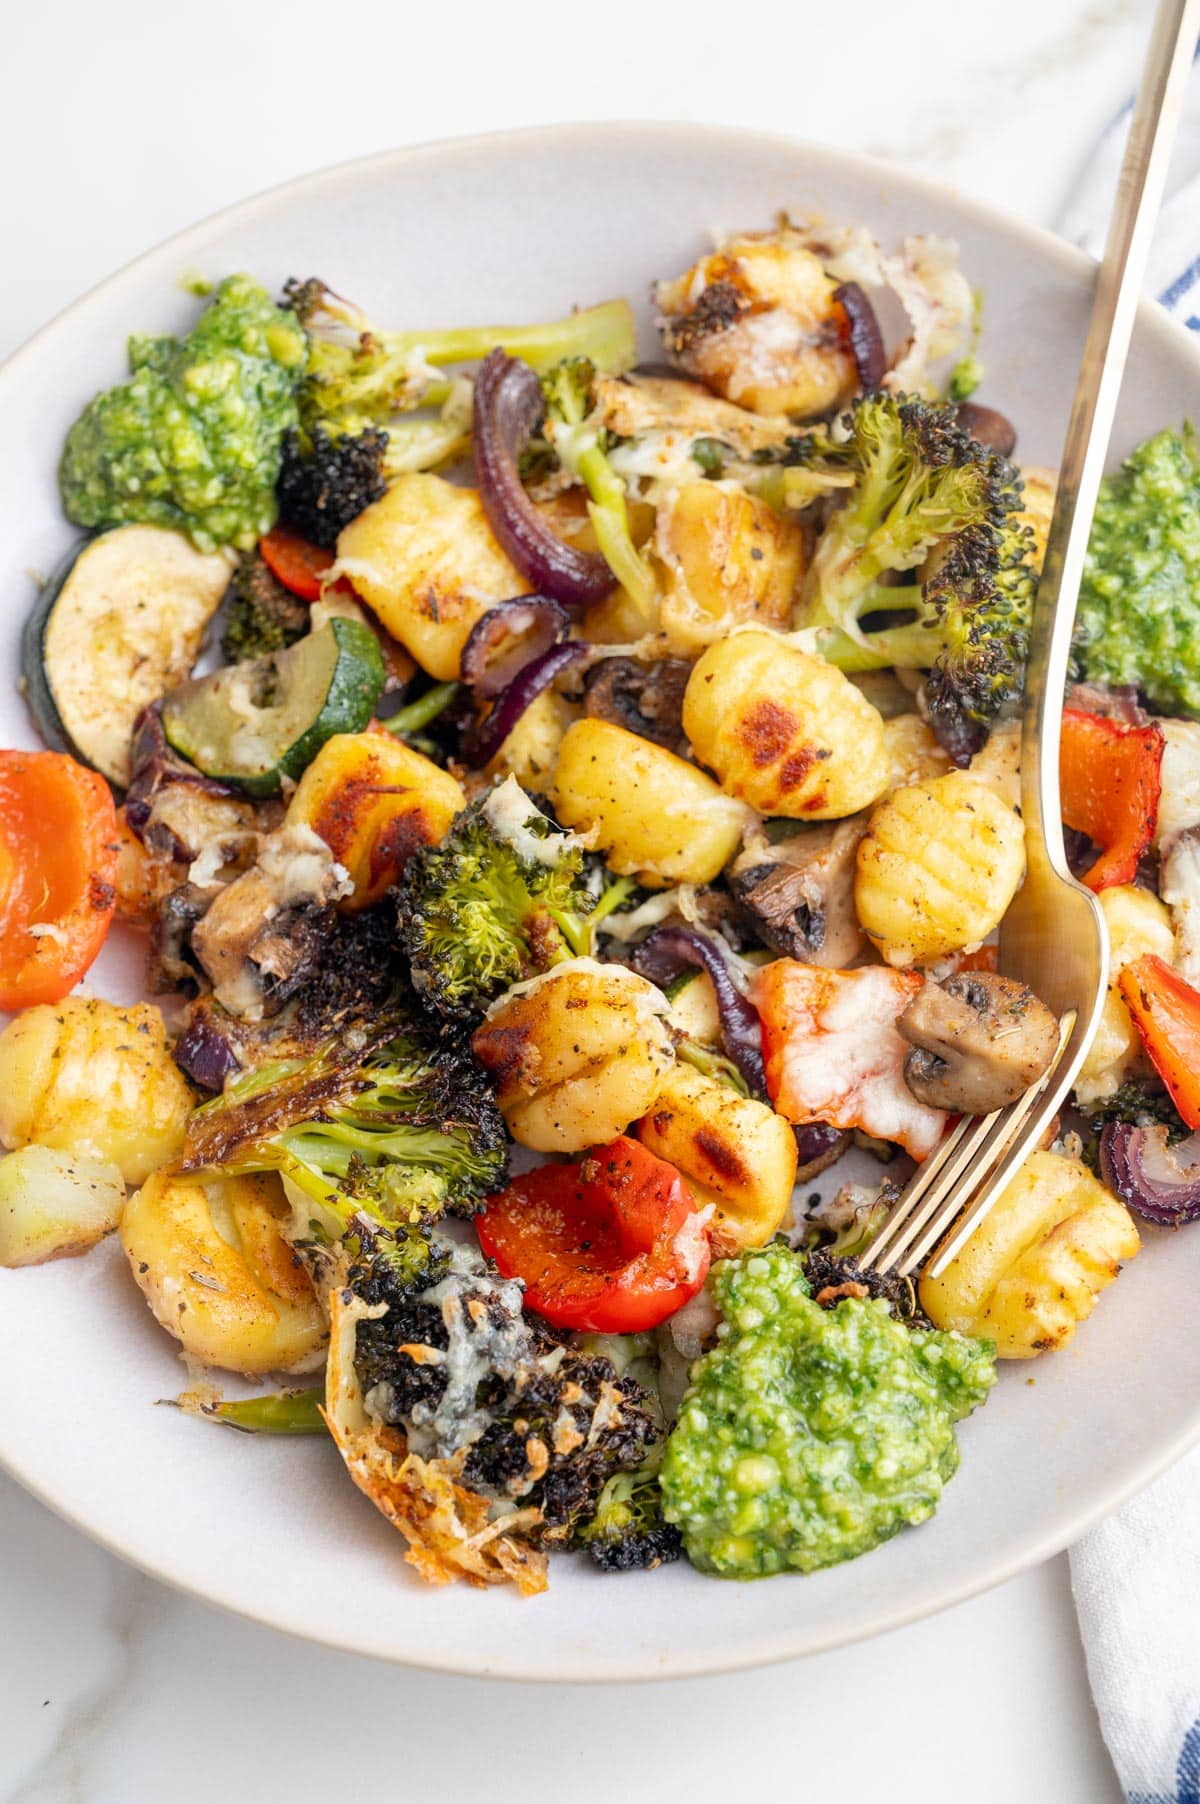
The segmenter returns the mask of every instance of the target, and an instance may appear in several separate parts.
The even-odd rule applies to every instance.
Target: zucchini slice
[[[202,554],[180,533],[156,526],[126,525],[89,539],[73,549],[43,589],[22,631],[22,667],[28,704],[45,741],[93,766],[118,788],[128,785],[133,725],[140,711],[185,679],[197,659],[207,629],[227,589],[233,565],[230,554]]]
[[[202,772],[258,797],[278,795],[284,779],[297,779],[329,737],[361,731],[370,720],[385,679],[380,645],[370,629],[355,619],[335,617],[287,649],[189,680],[165,697],[162,723],[169,745]]]

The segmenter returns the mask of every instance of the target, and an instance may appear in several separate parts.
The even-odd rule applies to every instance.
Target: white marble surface
[[[570,0],[459,0],[455,7],[363,0],[341,9],[324,0],[211,0],[201,9],[146,0],[63,0],[33,10],[10,3],[3,16],[0,215],[7,279],[0,294],[0,356],[107,271],[203,213],[305,169],[402,142],[556,119],[651,116],[759,125],[882,154],[1049,224],[1099,130],[1132,85],[1151,0],[1012,0],[1001,10],[974,0],[664,0],[614,0],[584,9]],[[402,1672],[294,1642],[165,1590],[111,1559],[0,1477],[0,1804],[140,1804],[141,1799],[281,1801],[371,1787],[377,1796],[466,1796],[473,1782],[492,1804],[566,1787],[579,1803],[780,1794],[848,1802],[884,1794],[895,1804],[949,1795],[979,1804],[1109,1804],[1120,1796],[1096,1728],[1062,1558],[957,1611],[878,1642],[769,1672],[640,1690],[535,1690]]]

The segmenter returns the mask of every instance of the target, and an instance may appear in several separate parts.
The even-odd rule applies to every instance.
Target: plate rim
[[[846,1631],[807,1635],[800,1611],[791,1630],[744,1635],[733,1650],[672,1648],[659,1656],[633,1650],[622,1671],[554,1671],[524,1659],[501,1668],[469,1657],[423,1656],[357,1641],[353,1633],[298,1620],[284,1598],[271,1610],[248,1605],[222,1589],[219,1573],[204,1586],[85,1521],[71,1500],[54,1495],[0,1443],[0,1467],[36,1500],[104,1550],[168,1587],[247,1620],[325,1647],[411,1669],[524,1683],[630,1683],[716,1675],[771,1665],[882,1636],[965,1602],[1061,1552],[1167,1470],[1200,1440],[1200,1397],[1190,1421],[1132,1475],[1070,1512],[1051,1529],[1032,1534],[1001,1559],[982,1560],[978,1572],[910,1604],[885,1606]],[[865,153],[824,145],[786,133],[724,124],[634,119],[547,124],[441,138],[356,156],[271,184],[170,234],[95,282],[40,326],[0,363],[0,396],[19,366],[92,300],[186,251],[200,254],[207,239],[233,225],[244,226],[285,198],[431,160],[476,159],[495,146],[602,145],[632,133],[676,145],[736,143],[800,155],[812,167],[824,162],[856,180],[900,187],[909,195],[943,204],[947,198],[983,232],[1000,232],[1077,277],[1096,266],[1096,259],[1049,230],[942,182]],[[1137,325],[1200,369],[1200,344],[1153,300],[1143,295],[1138,304]]]

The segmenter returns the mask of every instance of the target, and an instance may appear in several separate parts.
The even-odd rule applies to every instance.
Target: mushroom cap
[[[897,1021],[897,1029],[913,1048],[905,1058],[904,1079],[917,1101],[948,1111],[976,1115],[986,1114],[1015,1102],[1048,1069],[1059,1043],[1059,1027],[1051,1011],[1024,984],[992,972],[960,972],[940,983],[926,982]]]

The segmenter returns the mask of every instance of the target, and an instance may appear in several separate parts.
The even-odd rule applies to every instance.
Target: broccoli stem
[[[281,1435],[303,1435],[326,1433],[326,1425],[320,1411],[324,1401],[324,1389],[314,1388],[309,1390],[272,1393],[242,1400],[227,1400],[205,1405],[202,1413],[215,1420],[245,1432]]]
[[[817,642],[819,655],[845,673],[852,674],[892,667],[928,670],[939,654],[942,645],[936,636],[917,621],[909,625],[883,629],[854,637],[839,628],[821,630]]]
[[[594,950],[594,930],[599,923],[618,908],[637,887],[636,878],[629,876],[616,879],[604,889],[594,909],[584,917],[566,911],[554,910],[549,911],[562,934],[573,957],[590,957]]]
[[[749,1088],[733,1061],[717,1051],[685,1036],[676,1043],[677,1056],[704,1074],[723,1080],[745,1097],[751,1096]]]
[[[410,352],[419,350],[428,364],[441,365],[480,360],[498,346],[510,355],[520,357],[540,373],[569,357],[586,357],[601,369],[620,371],[636,362],[636,329],[630,305],[622,298],[578,311],[560,320],[523,326],[489,326],[450,328],[425,332],[413,331],[380,333],[390,351]]]
[[[434,685],[416,700],[403,707],[382,722],[389,732],[403,739],[420,731],[448,708],[461,692],[462,685],[455,680]]]
[[[624,486],[597,443],[581,452],[577,462],[577,472],[589,492],[588,512],[600,551],[616,579],[648,622],[651,618],[655,594],[655,583],[652,571],[635,546],[631,534]]]

